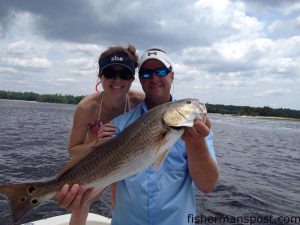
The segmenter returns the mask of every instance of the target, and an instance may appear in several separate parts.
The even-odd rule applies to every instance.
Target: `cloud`
[[[283,10],[284,10],[284,14],[286,15],[290,14],[294,12],[300,11],[300,2],[296,0],[291,1],[287,2],[286,3],[286,4]]]
[[[64,82],[75,83],[78,81],[76,79],[72,78],[59,78],[55,80],[58,82]]]
[[[14,69],[9,67],[1,67],[0,65],[0,74],[12,74],[17,73],[17,70]]]
[[[16,74],[21,74],[27,76],[31,73],[35,73],[43,71],[44,72],[48,70],[53,66],[53,62],[46,56],[49,50],[51,45],[46,43],[39,45],[40,41],[36,43],[23,40],[19,40],[17,41],[7,43],[9,44],[4,44],[0,45],[0,51],[2,52],[2,56],[0,59],[0,66],[6,69],[2,69],[1,74],[9,74],[7,73]]]
[[[299,1],[297,0],[290,0],[286,1],[278,0],[250,0],[252,1],[246,0],[233,0],[233,2],[243,2],[248,6],[254,10],[264,10],[272,8],[278,9],[285,12],[286,13],[290,13],[292,12],[300,9],[299,6]]]
[[[37,43],[30,42],[22,40],[19,41],[10,43],[3,49],[4,54],[15,57],[31,57],[36,56],[36,57],[40,56],[44,56],[49,49],[49,44],[37,45]]]
[[[11,78],[19,79],[18,75],[22,74],[22,81],[31,85],[37,91],[61,92],[83,94],[92,92],[97,78],[97,61],[101,53],[110,46],[133,44],[137,47],[139,54],[150,47],[157,47],[167,51],[174,63],[176,90],[180,97],[192,95],[220,103],[231,103],[249,101],[249,103],[258,102],[250,93],[261,93],[260,101],[269,101],[267,90],[291,90],[280,97],[286,98],[295,95],[299,83],[300,59],[300,30],[299,1],[261,0],[246,1],[240,0],[188,0],[184,1],[178,0],[154,1],[122,0],[113,1],[81,0],[42,1],[36,0],[26,1],[2,0],[0,11],[0,50],[2,54],[0,60],[0,81],[2,86],[22,89],[21,83],[15,83]],[[281,99],[283,104],[294,101],[295,106],[300,104],[293,100]],[[40,88],[38,82],[47,83],[46,87]],[[136,78],[134,87],[139,86]],[[41,71],[43,76],[35,76]]]
[[[255,94],[256,97],[269,97],[280,96],[285,95],[291,92],[290,91],[289,89],[278,88],[280,89],[268,90],[258,93]]]
[[[187,46],[211,43],[219,39],[226,38],[231,38],[236,39],[240,37],[245,37],[255,35],[260,32],[263,26],[256,18],[246,15],[244,4],[235,3],[225,0],[221,3],[218,1],[194,1],[190,0],[186,1],[154,1],[142,3],[138,1],[131,1],[129,5],[127,0],[119,0],[117,4],[115,2],[91,0],[87,1],[76,0],[72,1],[72,7],[70,7],[70,2],[66,0],[50,2],[51,1],[41,2],[36,0],[28,2],[12,1],[6,5],[6,11],[16,16],[3,22],[4,26],[9,28],[9,23],[13,23],[19,14],[27,14],[31,20],[30,25],[33,29],[35,34],[40,35],[49,40],[60,40],[107,45],[107,43],[124,44],[131,42],[135,43],[139,48],[147,48],[151,45],[159,45],[169,49],[175,49],[181,46]],[[151,40],[147,45],[144,39]],[[208,30],[214,30],[213,34],[206,31]],[[9,17],[7,12],[5,18]]]
[[[74,67],[86,68],[90,66],[87,65],[91,64],[91,60],[87,58],[75,58],[73,59],[68,59],[63,63],[65,66]]]
[[[276,20],[271,23],[267,28],[267,31],[272,35],[276,37],[282,38],[284,37],[297,36],[295,35],[299,34],[300,28],[300,16],[297,16],[299,17],[288,19]],[[289,24],[288,26],[286,25]]]
[[[231,87],[241,87],[241,81],[237,80],[221,80],[223,81],[219,81],[219,82],[215,84],[219,86],[229,87],[233,88]]]
[[[0,37],[1,39],[5,37],[9,29],[9,26],[11,22],[12,18],[12,16],[9,10],[10,1],[8,0],[3,0],[2,2],[1,0],[0,15]]]
[[[212,45],[210,47],[185,49],[183,53],[183,60],[187,63],[197,64],[208,71],[216,73],[223,72],[231,73],[232,72],[242,72],[241,74],[248,76],[251,74],[258,74],[254,71],[260,71],[267,74],[272,75],[288,74],[294,76],[298,75],[297,71],[299,70],[299,57],[300,51],[297,47],[300,43],[300,37],[292,37],[290,38],[277,40],[273,40],[266,38],[258,38],[243,40],[235,42],[219,42]]]
[[[67,51],[72,54],[77,54],[81,56],[92,56],[94,57],[98,55],[100,56],[100,52],[102,52],[106,50],[107,46],[105,47],[100,45],[94,44],[77,43],[73,42],[66,42],[62,44],[62,47]]]
[[[299,68],[299,63],[298,59],[297,61],[292,58],[278,58],[273,61],[274,66],[273,67],[276,72],[281,73],[289,73],[298,72],[300,67]]]
[[[38,71],[47,69],[48,68],[52,66],[52,62],[45,58],[33,58],[29,59],[15,58],[2,58],[2,61],[13,68],[22,69],[38,70]]]

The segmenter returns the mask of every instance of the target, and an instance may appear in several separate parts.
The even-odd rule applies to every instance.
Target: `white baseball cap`
[[[155,49],[152,49],[145,51],[143,55],[141,57],[139,61],[138,66],[139,70],[146,61],[150,59],[154,59],[158,60],[164,64],[167,68],[171,68],[172,70],[172,64],[171,60],[167,54],[161,50]]]

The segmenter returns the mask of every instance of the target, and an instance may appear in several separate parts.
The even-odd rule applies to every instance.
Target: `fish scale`
[[[185,127],[191,127],[195,118],[200,118],[204,121],[206,114],[206,107],[196,99],[183,99],[183,100],[167,103],[156,107],[144,114],[117,136],[104,143],[100,146],[92,150],[87,154],[83,153],[81,157],[75,158],[68,163],[62,173],[55,179],[44,182],[0,185],[0,193],[6,195],[10,203],[11,215],[14,222],[16,222],[32,209],[38,207],[52,197],[66,184],[72,185],[79,184],[89,187],[96,187],[98,191],[113,183],[133,175],[145,169],[154,162],[154,169],[158,168],[163,162],[169,150],[181,136]]]

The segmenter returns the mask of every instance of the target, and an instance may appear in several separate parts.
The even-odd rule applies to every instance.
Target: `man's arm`
[[[196,185],[199,189],[205,193],[208,193],[213,191],[217,182],[219,175],[219,170],[217,165],[215,161],[210,154],[208,147],[206,143],[205,138],[210,132],[210,122],[208,118],[207,118],[205,123],[204,123],[198,119],[195,120],[192,128],[186,128],[182,138],[185,141],[188,161],[188,167],[190,174]]]

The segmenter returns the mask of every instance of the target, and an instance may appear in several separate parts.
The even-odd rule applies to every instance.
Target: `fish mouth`
[[[198,113],[198,118],[202,120],[204,122],[205,122],[207,114],[207,109],[205,105],[205,104],[199,102],[197,105]]]
[[[169,127],[175,130],[180,130],[185,127],[183,126],[171,126]]]

